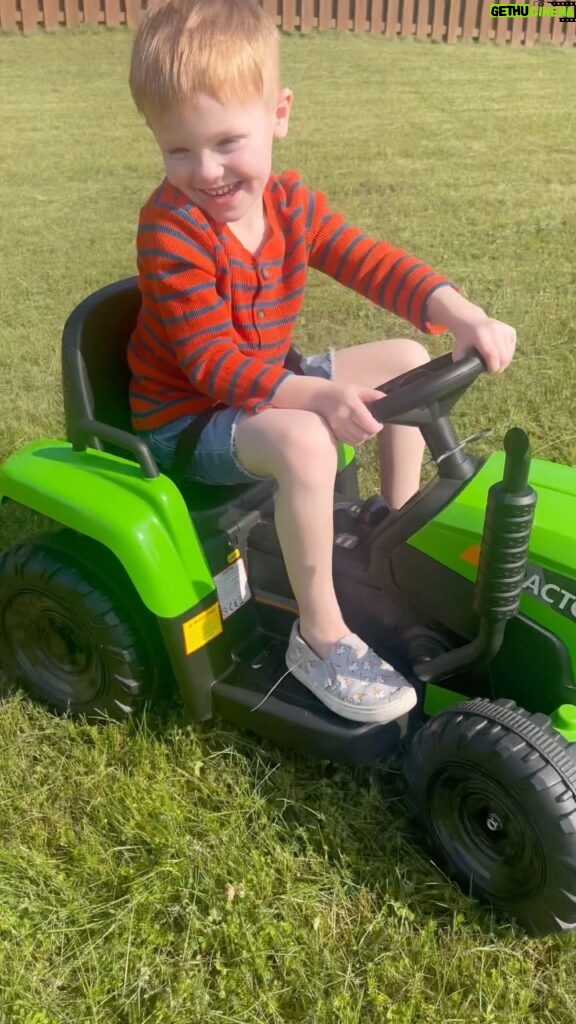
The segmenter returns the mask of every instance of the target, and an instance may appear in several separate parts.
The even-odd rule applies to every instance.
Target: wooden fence
[[[506,44],[531,46],[537,41],[572,47],[576,42],[576,23],[544,12],[553,9],[540,1],[540,16],[516,17],[492,17],[490,0],[261,0],[265,9],[269,11],[283,30],[309,32],[315,29],[362,32],[389,38],[410,36],[452,43],[460,39]],[[76,28],[80,26],[136,26],[142,10],[146,8],[146,0],[0,0],[0,31],[34,33],[39,27],[49,31],[61,27]],[[572,4],[568,13],[576,15],[576,5]],[[537,6],[538,0],[533,0],[532,9]]]

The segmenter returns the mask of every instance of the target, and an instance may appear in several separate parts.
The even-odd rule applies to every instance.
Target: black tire
[[[0,664],[10,682],[19,685],[57,712],[84,717],[90,721],[109,719],[117,721],[131,717],[156,692],[163,663],[157,640],[158,628],[153,616],[144,608],[132,585],[114,556],[99,544],[68,530],[63,530],[41,536],[16,546],[0,556]]]
[[[545,715],[530,715],[511,702],[478,699],[451,707],[430,719],[414,736],[405,756],[404,769],[411,809],[423,826],[435,860],[465,891],[515,919],[529,934],[542,935],[576,928],[576,762],[573,757],[573,746],[556,733]]]

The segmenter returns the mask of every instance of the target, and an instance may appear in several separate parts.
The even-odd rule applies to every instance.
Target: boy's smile
[[[224,104],[207,95],[202,95],[157,117],[148,120],[162,153],[168,180],[213,220],[233,224],[240,230],[255,231],[262,220],[262,195],[271,172],[273,138],[284,136],[287,131],[292,95],[289,90],[282,90],[275,106],[267,105],[262,98],[253,98],[239,102]]]

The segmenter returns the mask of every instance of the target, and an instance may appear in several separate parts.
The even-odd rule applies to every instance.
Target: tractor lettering
[[[541,596],[544,601],[550,604],[554,604],[554,598],[547,596],[548,591],[560,591],[560,588],[555,584],[550,583],[541,588]]]
[[[566,588],[566,583],[573,582],[534,565],[528,565],[528,572],[523,586],[523,590],[539,601],[553,608],[553,610],[564,615],[572,621],[576,620],[576,594]]]
[[[540,576],[536,573],[531,576],[524,582],[523,589],[532,591],[533,595],[537,598],[539,596],[540,580]]]
[[[569,592],[565,590],[561,590],[561,593],[564,595],[559,605],[559,609],[563,611],[568,601],[572,600],[572,601],[576,600],[575,596]],[[571,614],[574,614],[573,610]]]

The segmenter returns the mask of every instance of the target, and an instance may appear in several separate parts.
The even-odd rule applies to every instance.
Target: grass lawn
[[[420,852],[404,816],[398,775],[390,764],[355,770],[316,763],[225,728],[186,727],[178,707],[164,708],[138,724],[95,728],[53,718],[15,693],[0,705],[2,784],[0,796],[0,1024],[380,1024],[567,1024],[575,1020],[574,939],[526,940],[507,922],[497,921],[445,882]],[[285,78],[297,93],[291,135],[277,150],[276,166],[298,166],[309,184],[328,191],[333,203],[367,231],[405,246],[459,282],[467,295],[519,330],[518,356],[505,376],[477,384],[455,416],[461,432],[492,426],[486,452],[513,422],[528,427],[536,455],[575,462],[574,392],[576,376],[576,146],[569,99],[576,87],[576,54],[549,47],[526,51],[463,44],[453,47],[327,35],[284,40]],[[133,110],[125,82],[130,40],[126,32],[0,37],[0,254],[0,458],[37,435],[59,436],[63,429],[58,343],[62,324],[74,304],[96,287],[134,272],[134,233],[139,207],[162,173],[150,136]],[[414,330],[319,275],[312,276],[296,341],[308,352]],[[0,520],[0,548],[30,530],[30,516],[7,509]],[[366,491],[375,487],[374,455],[363,453],[362,478]],[[432,341],[434,354],[448,347],[449,338]]]

